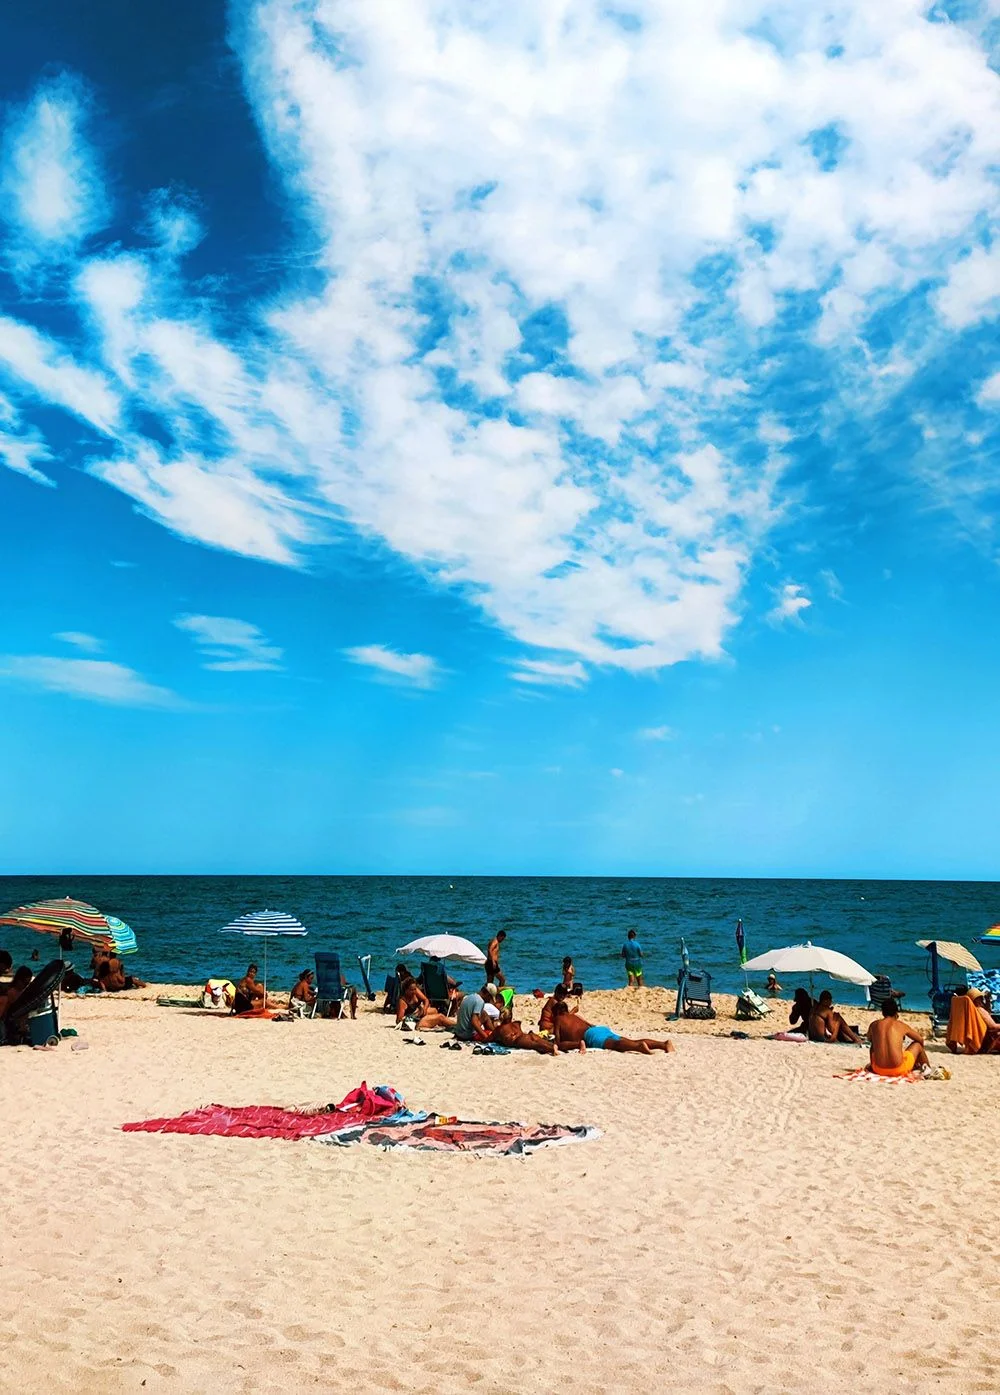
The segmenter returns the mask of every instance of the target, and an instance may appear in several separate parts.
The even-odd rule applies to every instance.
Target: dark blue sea
[[[1000,919],[1000,883],[897,881],[396,876],[370,877],[37,876],[0,878],[0,904],[5,908],[52,896],[74,896],[130,923],[141,947],[128,966],[151,982],[197,983],[213,975],[238,976],[251,958],[261,960],[260,943],[220,934],[221,927],[239,913],[266,908],[291,912],[307,926],[310,938],[269,943],[269,982],[276,987],[288,987],[316,949],[336,948],[350,974],[360,953],[373,955],[373,984],[378,988],[394,964],[394,949],[421,933],[452,932],[484,946],[496,929],[508,931],[502,961],[508,980],[522,992],[555,983],[565,954],[573,955],[578,979],[588,988],[623,985],[620,947],[628,929],[635,928],[644,949],[647,983],[674,986],[684,936],[693,963],[710,970],[716,990],[733,991],[742,983],[734,937],[735,919],[742,916],[750,955],[807,939],[848,954],[873,972],[887,972],[915,1008],[926,1000],[926,954],[913,943],[927,937],[963,941],[987,968],[1000,966],[1000,947],[974,945],[974,938]],[[39,947],[43,961],[56,953],[54,939],[0,927],[0,943],[20,960]],[[861,1002],[864,991],[838,984],[838,999]],[[456,975],[468,987],[478,975],[464,965]]]

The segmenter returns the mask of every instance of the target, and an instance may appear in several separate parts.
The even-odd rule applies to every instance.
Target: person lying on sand
[[[855,1044],[861,1044],[861,1038],[846,1022],[842,1015],[834,1010],[832,992],[824,991],[815,1005],[809,1020],[809,1041],[829,1043],[845,1042]]]
[[[898,1019],[899,1007],[896,998],[887,998],[882,1005],[882,1018],[876,1020],[869,1026],[867,1034],[870,1044],[870,1069],[876,1074],[890,1077],[907,1075],[916,1070],[929,1069],[929,1062],[924,1048],[922,1036],[914,1027]]]
[[[601,1049],[619,1052],[635,1052],[648,1055],[654,1051],[673,1052],[675,1048],[671,1041],[648,1038],[632,1039],[622,1037],[606,1026],[596,1026],[587,1022],[578,1014],[563,1012],[555,1018],[555,1043],[561,1051],[576,1048],[581,1054],[588,1049]]]
[[[508,1011],[502,1014],[500,1025],[492,1032],[491,1040],[502,1046],[514,1049],[532,1050],[540,1054],[553,1055],[558,1054],[558,1048],[553,1040],[541,1036],[533,1032],[524,1032],[522,1022],[512,1020]]]

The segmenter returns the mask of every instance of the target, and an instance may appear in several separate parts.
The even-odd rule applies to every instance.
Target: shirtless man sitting
[[[246,975],[236,983],[233,1007],[233,1014],[239,1014],[265,1007],[265,993],[263,985],[258,982],[256,977],[258,969],[257,964],[251,963],[248,967]]]
[[[601,1049],[619,1052],[634,1052],[649,1055],[654,1051],[674,1052],[673,1041],[648,1038],[630,1039],[621,1036],[605,1026],[595,1026],[585,1021],[579,1014],[564,1011],[555,1018],[554,1036],[557,1047],[563,1051],[576,1047],[581,1054],[588,1049]]]
[[[870,1044],[870,1068],[874,1074],[891,1077],[907,1075],[914,1071],[929,1068],[929,1063],[924,1047],[922,1035],[911,1025],[898,1019],[899,1007],[896,998],[890,997],[882,1003],[882,1018],[872,1022],[867,1033]]]
[[[841,1014],[834,1010],[832,993],[824,990],[814,1006],[809,1018],[808,1033],[810,1041],[827,1043],[844,1042],[861,1045],[861,1038],[847,1023]]]
[[[491,1040],[506,1048],[530,1050],[550,1056],[559,1054],[558,1048],[555,1042],[532,1032],[525,1032],[521,1022],[512,1020],[509,1011],[502,1013],[500,1025],[493,1031]]]

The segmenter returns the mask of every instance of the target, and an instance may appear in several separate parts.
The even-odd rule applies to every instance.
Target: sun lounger
[[[772,1009],[771,1005],[753,990],[746,988],[737,998],[735,1015],[737,1019],[748,1020],[760,1020],[771,1013]]]

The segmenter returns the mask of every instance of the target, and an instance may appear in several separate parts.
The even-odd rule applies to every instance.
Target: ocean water
[[[268,976],[273,987],[288,987],[318,948],[338,949],[347,975],[360,984],[355,955],[373,955],[372,982],[378,990],[395,963],[395,949],[421,933],[450,932],[467,937],[483,948],[496,929],[508,931],[501,961],[509,981],[521,991],[550,987],[560,975],[562,956],[572,954],[579,981],[589,988],[619,987],[625,980],[619,951],[628,929],[635,928],[644,949],[647,984],[675,985],[683,935],[693,963],[710,971],[716,991],[734,991],[742,982],[734,939],[735,920],[742,916],[750,955],[807,939],[844,952],[874,972],[887,972],[915,1008],[927,1002],[927,956],[913,941],[930,937],[963,941],[987,967],[1000,967],[1000,947],[974,945],[974,937],[1000,919],[1000,883],[801,880],[397,876],[377,877],[315,877],[59,876],[0,878],[0,906],[6,908],[47,897],[71,895],[121,917],[135,929],[140,948],[128,965],[151,982],[197,983],[213,975],[240,976],[251,958],[262,962],[262,942],[220,934],[221,926],[238,914],[264,908],[290,911],[308,927],[309,938],[268,943]],[[56,953],[54,939],[0,926],[0,943],[20,961],[38,947],[43,962]],[[864,991],[838,984],[838,999],[862,1002]],[[465,987],[473,986],[479,974],[469,965],[455,971]]]

